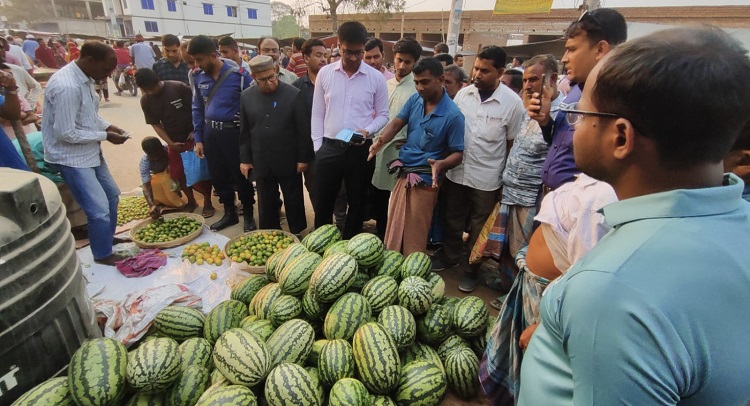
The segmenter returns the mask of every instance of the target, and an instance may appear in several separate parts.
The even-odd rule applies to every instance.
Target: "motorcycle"
[[[134,77],[136,70],[135,66],[131,65],[122,71],[121,76],[118,83],[119,87],[122,91],[128,91],[133,97],[137,96],[138,90]]]

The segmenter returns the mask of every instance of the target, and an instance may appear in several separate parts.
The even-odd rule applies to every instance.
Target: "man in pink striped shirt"
[[[388,89],[382,73],[363,63],[367,33],[366,29],[360,22],[344,22],[339,28],[338,37],[342,59],[321,68],[316,79],[312,112],[311,133],[316,154],[316,200],[313,204],[315,212],[315,228],[332,223],[334,204],[343,179],[347,192],[348,212],[343,235],[347,240],[361,231],[367,190],[374,170],[374,161],[367,162],[367,158],[373,135],[388,123]],[[343,130],[351,130],[363,137],[361,141],[344,142],[335,138]]]

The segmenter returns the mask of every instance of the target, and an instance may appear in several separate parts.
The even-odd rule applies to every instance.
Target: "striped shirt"
[[[94,80],[90,78],[78,67],[77,63],[70,63],[62,68],[51,77],[47,84],[45,91],[42,128],[45,153],[45,160],[51,163],[80,168],[95,167],[101,165],[101,151],[100,142],[106,140],[107,136],[105,130],[110,124],[97,115],[99,105],[98,98],[93,89]]]

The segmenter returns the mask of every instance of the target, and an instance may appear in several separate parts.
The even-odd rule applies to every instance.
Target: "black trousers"
[[[356,146],[325,138],[323,144],[316,154],[316,177],[315,190],[316,194],[315,213],[315,228],[327,224],[331,224],[335,202],[341,188],[342,179],[346,188],[348,211],[343,234],[343,239],[348,239],[361,232],[367,191],[374,171],[374,161],[366,161],[372,141],[368,140],[364,145]]]
[[[239,199],[243,204],[246,211],[252,213],[252,207],[255,202],[253,184],[243,176],[240,170],[239,143],[239,129],[228,129],[224,130],[214,129],[207,125],[203,137],[204,153],[207,160],[211,181],[219,197],[220,202],[225,206],[234,205],[235,190],[237,191]]]
[[[314,208],[315,200],[315,161],[311,160],[308,165],[308,169],[303,172],[304,178],[304,185],[308,193],[311,202]]]
[[[467,216],[470,220],[470,226],[469,239],[466,246],[470,252],[473,247],[486,221],[498,200],[498,190],[490,191],[483,191],[452,182],[449,178],[445,178],[441,191],[445,192],[443,247],[444,255],[449,262],[458,262],[462,257],[464,245],[462,235],[466,227]]]
[[[294,234],[298,234],[307,228],[303,191],[302,176],[299,174],[284,176],[277,176],[273,174],[256,177],[256,184],[258,195],[259,225],[261,229],[281,229],[279,214],[279,187],[283,195],[283,202],[290,231]]]
[[[374,186],[371,186],[372,209],[376,224],[378,236],[382,239],[384,238],[387,225],[389,203],[391,192],[387,190],[381,190]]]

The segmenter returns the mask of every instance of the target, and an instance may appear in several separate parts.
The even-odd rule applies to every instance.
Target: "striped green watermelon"
[[[425,314],[432,304],[432,298],[431,287],[427,281],[420,277],[416,276],[408,276],[401,281],[398,291],[398,296],[399,304],[407,309],[415,315]]]
[[[476,395],[479,384],[479,359],[472,350],[464,346],[459,346],[448,352],[445,361],[445,370],[448,384],[461,398],[470,399]]]
[[[315,340],[311,350],[306,361],[306,365],[311,365],[317,367],[321,351],[325,344],[330,341],[326,339]]]
[[[160,392],[154,393],[138,392],[131,398],[126,402],[124,406],[162,406],[166,404],[164,394]]]
[[[305,369],[308,373],[313,381],[313,385],[316,390],[317,398],[319,405],[326,405],[326,391],[320,379],[319,372],[317,368],[313,367],[306,367]]]
[[[265,267],[265,271],[266,279],[270,282],[277,282],[276,273],[279,267],[278,264],[285,251],[285,249],[274,253],[267,259]]]
[[[262,287],[249,304],[252,313],[256,315],[260,319],[268,319],[273,301],[282,295],[279,283],[274,282]]]
[[[433,346],[437,346],[447,338],[451,333],[451,319],[447,308],[439,304],[433,304],[425,314],[417,318],[417,338],[422,342]]]
[[[244,328],[253,322],[259,320],[259,319],[256,315],[252,314],[243,319],[240,323],[239,328]]]
[[[198,400],[210,384],[210,374],[208,369],[200,365],[192,365],[183,371],[181,376],[170,389],[166,396],[166,403],[170,406],[193,406]]]
[[[281,363],[274,368],[269,374],[265,384],[265,396],[269,406],[295,406],[299,405],[312,406],[318,406],[318,390],[315,383],[309,373],[302,367],[296,364],[290,363]]]
[[[402,306],[396,305],[392,305],[384,308],[378,317],[378,322],[384,326],[386,330],[390,333],[398,350],[402,351],[412,346],[416,337],[416,323],[412,313]]]
[[[258,406],[257,398],[253,392],[253,391],[246,387],[238,385],[230,385],[206,391],[196,404],[196,406],[224,406],[231,405],[254,406]]]
[[[280,274],[287,265],[293,260],[304,253],[309,251],[300,243],[293,243],[283,250],[283,253],[279,259],[274,270],[274,281],[278,281]]]
[[[238,284],[232,289],[230,298],[233,300],[237,300],[246,304],[247,305],[262,287],[268,284],[269,280],[265,277],[263,275],[251,274]]]
[[[236,328],[227,331],[221,336],[214,347],[213,358],[216,367],[232,384],[252,387],[258,384],[266,375],[270,368],[270,356],[266,345],[255,335],[243,329]]]
[[[28,391],[15,401],[11,406],[75,406],[75,403],[70,393],[67,377],[53,378],[38,385]]]
[[[437,273],[431,272],[426,279],[431,286],[431,290],[433,301],[433,303],[438,303],[442,301],[444,297],[445,293],[445,283],[442,277],[440,277]]]
[[[304,365],[315,341],[315,334],[313,328],[307,321],[299,319],[294,319],[284,323],[271,335],[267,341],[268,348],[271,358],[271,365],[274,366],[283,363],[292,363],[300,365]]]
[[[179,342],[183,341],[189,338],[202,336],[203,331],[204,321],[204,317],[202,313],[195,309],[183,306],[169,306],[158,312],[152,324],[156,330],[161,336],[173,338]]]
[[[390,393],[397,385],[400,372],[400,361],[396,345],[388,331],[380,323],[367,323],[358,329],[353,338],[352,343],[355,363],[361,380],[370,392],[383,395]]]
[[[269,320],[257,320],[246,325],[243,329],[254,334],[263,341],[267,341],[270,336],[275,330],[273,323]]]
[[[483,354],[486,349],[488,341],[488,335],[484,334],[479,334],[478,336],[471,338],[470,343],[470,347],[479,358],[481,358]]]
[[[322,383],[328,387],[333,386],[339,379],[354,377],[355,369],[353,350],[348,341],[341,339],[335,339],[329,341],[324,345],[318,360],[318,369]]]
[[[445,359],[447,355],[450,351],[459,347],[463,347],[470,348],[470,343],[459,335],[454,334],[445,339],[440,345],[437,349],[437,353],[444,365]]]
[[[210,342],[204,338],[199,337],[195,337],[184,341],[184,342],[179,345],[178,350],[181,361],[181,371],[185,371],[190,366],[196,365],[211,370],[213,366],[211,359],[212,359],[212,347]]]
[[[361,268],[368,268],[376,265],[382,260],[383,256],[384,247],[383,243],[376,235],[368,233],[361,233],[350,239],[347,245],[347,253],[353,257]]]
[[[324,259],[335,253],[346,253],[346,245],[347,247],[349,241],[347,240],[340,240],[330,245],[325,251],[323,255]]]
[[[310,278],[315,269],[322,261],[322,257],[314,252],[306,252],[301,254],[289,262],[283,270],[278,274],[280,287],[283,294],[300,297],[304,294],[308,287]]]
[[[269,314],[269,320],[277,327],[286,322],[299,316],[302,312],[302,304],[299,298],[288,295],[282,295],[274,301]]]
[[[322,255],[328,247],[337,242],[341,239],[341,233],[335,225],[331,224],[327,224],[316,229],[307,235],[301,242],[304,247],[309,251]]]
[[[361,381],[351,378],[344,378],[335,383],[332,387],[329,394],[329,406],[370,406],[371,404],[370,395],[365,386]]]
[[[398,406],[436,406],[440,404],[446,394],[447,380],[444,372],[442,368],[433,362],[421,361],[416,361],[406,364],[402,369],[397,390],[394,396],[394,400]]]
[[[170,338],[157,338],[142,345],[128,355],[127,368],[127,380],[132,387],[145,393],[151,393],[167,389],[174,381],[178,379],[181,371],[181,359],[176,341]]]
[[[384,253],[383,260],[380,266],[377,270],[376,274],[381,275],[390,276],[398,281],[400,280],[400,276],[401,266],[404,260],[403,256],[400,252],[391,250],[385,250]]]
[[[378,395],[373,397],[372,398],[372,406],[396,406],[396,403],[388,396],[382,395]]]
[[[417,276],[426,279],[431,271],[431,261],[429,256],[422,252],[414,252],[405,258],[400,268],[400,273],[402,280],[410,276]]]
[[[324,303],[328,303],[333,302],[346,292],[354,281],[358,268],[356,260],[350,255],[343,253],[336,253],[323,260],[318,266],[311,276],[309,287],[313,298],[318,301]]]
[[[204,337],[212,343],[215,343],[219,336],[229,329],[238,327],[243,319],[248,316],[248,308],[244,303],[234,300],[228,300],[220,303],[210,312],[206,318],[204,325]]]
[[[400,357],[402,367],[410,362],[419,361],[426,361],[431,362],[437,365],[443,370],[443,364],[435,349],[428,345],[417,341],[414,345],[409,348],[405,351],[401,352]]]
[[[322,320],[327,312],[330,306],[328,304],[324,304],[318,301],[313,298],[311,290],[307,290],[303,296],[302,302],[302,306],[303,312],[308,319],[313,320]]]
[[[387,306],[394,304],[397,300],[398,282],[392,277],[385,275],[373,277],[362,289],[362,294],[370,304],[373,312],[378,313]]]
[[[488,309],[481,298],[474,296],[466,296],[460,300],[454,308],[452,321],[453,327],[458,334],[465,338],[475,337],[486,332],[486,327],[488,322],[489,314]]]
[[[109,338],[97,338],[84,342],[74,354],[69,364],[68,371],[68,386],[71,396],[78,406],[93,406],[114,404],[121,400],[124,393],[127,373],[127,350],[119,341]]]
[[[221,371],[217,369],[212,369],[210,376],[210,383],[212,387],[218,387],[230,385],[231,383],[221,372]]]
[[[345,294],[339,298],[329,310],[326,316],[323,328],[324,334],[327,339],[331,340],[339,338],[350,340],[358,328],[369,321],[371,316],[371,308],[369,303],[365,297],[357,293],[350,293]]]
[[[455,305],[456,305],[460,302],[460,298],[456,297],[448,296],[444,296],[443,300],[439,303],[447,307],[452,316],[453,312]]]
[[[354,292],[359,293],[366,284],[370,280],[370,276],[367,271],[360,268],[356,275],[352,284],[349,290]]]

